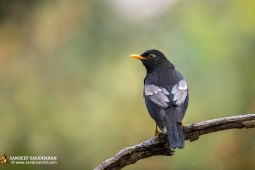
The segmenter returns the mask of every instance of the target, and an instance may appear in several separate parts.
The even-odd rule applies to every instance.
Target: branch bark
[[[158,140],[155,136],[146,141],[136,145],[121,150],[113,157],[106,160],[101,164],[94,170],[119,170],[128,165],[136,163],[139,160],[147,158],[152,156],[161,155],[170,156],[174,155],[174,151],[169,148],[168,138],[166,132],[159,133]],[[219,131],[230,129],[255,128],[255,114],[248,114],[244,115],[241,115],[222,118],[204,121],[202,122],[186,125],[183,128],[185,140],[190,140],[191,142],[199,139],[199,136]]]

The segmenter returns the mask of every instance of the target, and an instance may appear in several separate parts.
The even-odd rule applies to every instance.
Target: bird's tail
[[[181,123],[180,123],[175,119],[172,118],[176,116],[174,116],[169,119],[166,119],[166,127],[169,141],[170,145],[171,148],[175,149],[177,147],[181,149],[184,148],[185,143],[184,140],[183,132]],[[170,116],[172,115],[168,115],[166,116]]]

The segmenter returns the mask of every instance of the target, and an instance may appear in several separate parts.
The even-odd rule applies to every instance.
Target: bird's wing
[[[169,92],[164,88],[153,85],[145,85],[144,90],[145,97],[146,95],[150,100],[156,104],[161,108],[166,108],[170,105],[168,104],[170,101],[168,96],[169,94]]]
[[[166,88],[160,87],[153,85],[145,85],[144,90],[144,95],[147,96],[147,97],[161,108],[165,109],[165,108],[169,107],[170,103],[169,105],[170,101],[173,105],[179,106],[184,103],[185,100],[188,93],[188,88],[185,80],[183,79],[182,79],[175,85],[168,88],[170,90],[168,91]],[[171,91],[171,95],[169,92],[169,91]]]
[[[162,131],[164,130],[165,122],[165,110],[157,106],[154,102],[150,100],[148,96],[145,96],[145,100],[146,106],[150,115],[155,121],[158,126],[161,130]]]
[[[177,106],[179,106],[184,103],[185,100],[187,96],[188,92],[188,88],[185,80],[183,79],[181,80],[175,85],[173,87],[171,90],[171,94],[170,98],[173,104]]]
[[[153,85],[145,85],[144,88],[144,95],[146,106],[151,116],[156,122],[158,126],[162,131],[164,130],[165,122],[165,110],[168,106],[169,108],[169,103],[170,101],[168,95],[170,95],[168,91],[164,88]]]
[[[189,98],[188,93],[188,88],[185,80],[183,79],[181,79],[177,84],[172,87],[171,92],[170,99],[171,101],[176,107],[173,108],[175,113],[176,113],[176,117],[178,122],[181,123],[184,116],[187,108],[188,106],[188,102]]]
[[[187,108],[188,98],[188,88],[186,83],[184,79],[181,79],[176,85],[167,87],[167,88],[160,87],[153,85],[145,85],[144,88],[144,96],[146,105],[149,112],[151,116],[157,123],[160,129],[164,127],[165,121],[165,109],[166,109],[170,106],[176,106],[174,107],[178,122],[181,122],[185,114],[186,108]]]

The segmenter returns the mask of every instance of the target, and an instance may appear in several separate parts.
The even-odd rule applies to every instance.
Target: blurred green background
[[[147,112],[142,94],[145,69],[139,60],[130,59],[129,54],[140,53],[148,49],[154,48],[163,51],[168,58],[184,76],[190,88],[190,101],[186,116],[183,122],[187,124],[220,117],[251,113],[255,113],[255,2],[251,0],[193,0],[163,0],[159,1],[147,0],[111,0],[107,1],[91,0],[58,0],[54,1],[44,0],[0,0],[0,127],[1,131],[0,154],[15,155],[50,155],[57,156],[58,165],[0,165],[0,169],[24,169],[28,170],[57,169],[93,169],[103,161],[111,157],[126,146],[131,146],[142,142],[153,136],[155,124]],[[158,156],[145,159],[125,168],[129,170],[146,169],[150,170],[185,169],[255,169],[255,140],[254,129],[249,130],[230,130],[202,136],[198,141],[192,143],[187,140],[185,149],[176,151],[175,156],[171,157]]]

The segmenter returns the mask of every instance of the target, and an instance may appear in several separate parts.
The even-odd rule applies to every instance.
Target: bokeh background
[[[184,76],[190,88],[190,101],[184,123],[187,124],[215,118],[251,113],[255,113],[255,2],[251,0],[197,0],[193,1],[185,0],[162,0],[158,1],[150,0],[111,0],[107,1],[91,0],[58,0],[54,1],[46,0],[0,0],[0,127],[1,131],[0,144],[0,154],[15,155],[52,155],[58,157],[58,165],[0,165],[1,169],[24,169],[28,170],[57,169],[93,169],[103,161],[111,157],[126,146],[131,146],[142,142],[153,136],[155,124],[147,112],[142,95],[144,77],[146,72],[141,62],[130,58],[129,54],[138,53],[153,48],[163,51],[168,58]],[[202,136],[198,141],[192,143],[187,140],[185,149],[176,151],[175,156],[171,157],[158,156],[139,161],[134,165],[124,168],[128,170],[146,169],[151,170],[184,169],[232,169],[255,169],[255,138],[254,129],[248,130],[230,130]]]

